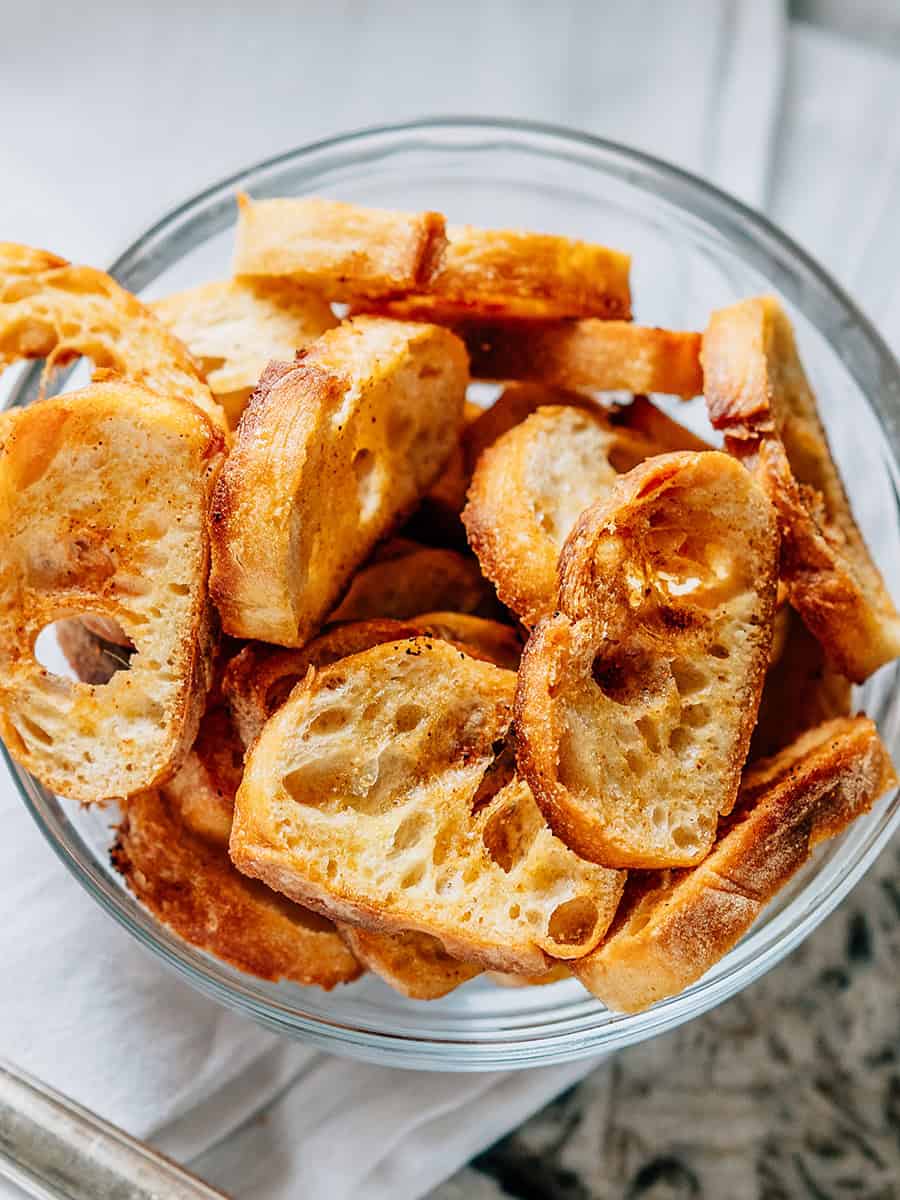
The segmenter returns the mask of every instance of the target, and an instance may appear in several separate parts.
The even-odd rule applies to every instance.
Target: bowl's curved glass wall
[[[711,310],[753,293],[777,291],[788,305],[857,514],[895,595],[899,595],[897,452],[900,444],[900,377],[895,361],[863,317],[814,264],[759,217],[702,183],[639,154],[561,131],[505,122],[449,121],[372,131],[303,149],[249,170],[194,199],[156,225],[119,259],[112,271],[128,287],[150,298],[229,273],[236,190],[256,196],[315,194],[384,207],[440,209],[453,221],[524,227],[585,237],[632,252],[636,319],[643,323],[700,329]],[[60,857],[97,899],[142,942],[206,993],[281,1032],[372,1060],[413,1067],[473,1069],[546,1063],[614,1050],[685,1021],[733,994],[780,959],[829,913],[874,859],[900,819],[897,797],[888,797],[841,839],[828,845],[780,897],[738,947],[698,985],[642,1015],[611,1015],[573,981],[532,989],[500,989],[477,979],[439,1002],[406,1001],[373,978],[328,993],[259,981],[217,962],[171,935],[133,900],[108,864],[111,815],[61,802],[16,769],[24,798]],[[857,692],[856,702],[876,718],[891,749],[898,748],[897,667],[888,667]],[[703,404],[661,400],[668,409],[701,430]],[[37,373],[25,371],[7,400],[23,404],[34,394]]]

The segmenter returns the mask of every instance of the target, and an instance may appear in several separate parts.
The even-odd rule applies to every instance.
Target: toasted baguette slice
[[[586,317],[609,320],[631,318],[630,256],[602,246],[559,236],[511,230],[485,230],[469,225],[449,225],[446,230],[447,242],[430,276],[418,294],[380,302],[378,309],[396,317],[445,323],[463,319],[552,319]]]
[[[571,977],[571,967],[566,963],[558,962],[541,973],[531,975],[502,972],[489,972],[488,977],[492,982],[502,987],[517,988],[529,986],[542,986],[561,981]]]
[[[748,757],[752,761],[775,754],[807,730],[827,720],[849,715],[852,710],[850,681],[838,673],[830,663],[820,643],[807,629],[798,615],[789,605],[782,608],[785,630],[781,654],[769,669],[763,690]]]
[[[450,610],[418,614],[411,622],[422,632],[462,646],[474,657],[479,657],[512,671],[517,670],[521,658],[522,644],[515,629],[500,622]]]
[[[634,433],[639,434],[656,444],[662,452],[680,451],[685,450],[698,452],[713,449],[711,444],[674,420],[664,411],[643,395],[635,395],[630,403],[618,410],[614,417],[615,422],[623,425]]]
[[[330,300],[347,301],[406,294],[430,278],[446,243],[444,217],[436,212],[408,213],[368,208],[316,198],[282,198],[254,201],[242,194],[238,196],[238,219],[234,265],[235,275],[279,277],[289,276],[293,282],[315,290]]]
[[[454,643],[474,657],[515,669],[521,655],[521,646],[515,631],[494,621],[451,612],[436,612],[408,621],[380,618],[338,624],[326,629],[301,649],[291,650],[258,643],[249,643],[228,664],[223,674],[222,687],[238,732],[245,748],[254,741],[267,721],[312,667],[320,668],[382,643],[426,634]]]
[[[304,679],[311,667],[320,668],[382,643],[419,635],[422,631],[418,625],[387,619],[375,619],[337,625],[324,631],[301,649],[289,650],[259,643],[249,643],[226,665],[222,680],[222,689],[243,746],[248,748],[259,734],[268,719],[284,702],[295,686]]]
[[[745,775],[740,802],[706,861],[692,870],[632,874],[610,934],[598,949],[570,966],[582,983],[613,1010],[637,1012],[689,986],[709,970],[748,930],[764,906],[806,862],[817,844],[839,833],[896,782],[893,766],[873,723],[865,717],[836,719],[809,731],[775,757],[757,764]]]
[[[505,749],[516,676],[470,657],[447,643],[425,637],[382,645],[310,674],[266,725],[249,754],[237,799],[230,851],[236,866],[294,899],[337,919],[388,932],[416,931],[437,937],[452,955],[493,969],[538,972],[547,967],[547,953],[567,959],[588,952],[605,932],[621,892],[623,876],[578,860],[547,829],[525,784],[513,778]]]
[[[341,935],[357,960],[401,994],[415,1000],[431,1000],[440,998],[482,972],[480,966],[451,957],[438,939],[420,932],[408,932],[389,934],[376,932],[340,921],[338,927]]]
[[[712,846],[718,817],[734,805],[768,663],[776,592],[778,540],[772,507],[749,475],[726,454],[680,452],[653,458],[619,479],[608,496],[581,515],[560,558],[559,612],[540,623],[526,646],[519,674],[516,715],[520,764],[551,827],[573,849],[590,860],[617,867],[689,866],[701,860]]]
[[[657,392],[689,398],[703,393],[703,379],[700,363],[700,334],[633,325],[630,321],[586,319],[572,322],[468,321],[456,327],[470,354],[472,378],[505,381],[526,381],[574,390],[600,391]]]
[[[405,214],[310,198],[253,201],[240,196],[235,268],[236,274],[288,276],[319,291],[333,301],[399,301],[393,314],[406,319],[444,320],[461,314],[551,317],[594,316],[625,318],[630,317],[629,256],[604,247],[556,236],[509,230],[485,230],[464,224],[446,228],[439,213]]]
[[[183,939],[245,971],[269,980],[287,979],[300,984],[315,984],[327,990],[361,975],[361,967],[330,922],[239,874],[230,863],[226,849],[191,830],[173,796],[150,790],[128,800],[112,859],[133,893],[155,916]]]
[[[331,330],[311,345],[294,365],[271,364],[246,412],[215,493],[212,515],[213,564],[211,586],[226,632],[290,646],[303,644],[324,621],[357,567],[383,535],[412,509],[440,472],[457,441],[461,425],[467,375],[465,352],[453,335],[437,327],[363,318]]]
[[[224,412],[212,396],[198,366],[182,343],[136,298],[103,272],[84,266],[76,266],[59,257],[12,243],[0,243],[0,371],[20,359],[47,358],[47,372],[84,354],[102,372],[112,371],[159,394],[191,401],[204,411],[219,428],[226,428]]]
[[[373,560],[355,575],[344,598],[330,616],[331,621],[362,621],[382,617],[408,619],[425,610],[449,610],[467,613],[490,614],[498,609],[493,591],[479,570],[477,562],[471,557],[449,549],[421,548],[412,553],[388,559]]]
[[[243,749],[218,689],[214,688],[194,745],[177,774],[159,789],[128,800],[113,859],[134,893],[156,916],[186,941],[254,974],[270,979],[289,979],[302,984],[317,984],[325,988],[357,978],[362,970],[332,924],[240,874],[229,861],[228,848],[236,793],[243,772]]]
[[[4,414],[0,422],[0,732],[15,759],[59,794],[87,802],[128,795],[156,785],[171,774],[193,741],[209,685],[213,641],[206,585],[209,557],[206,517],[211,490],[223,455],[223,437],[191,403],[152,394],[133,384],[99,384]],[[117,671],[104,686],[92,686],[51,674],[35,659],[34,642],[45,625],[87,611],[114,619],[137,649],[127,670]]]
[[[836,669],[857,683],[900,654],[900,618],[856,524],[821,421],[814,396],[800,361],[789,319],[776,299],[762,296],[713,313],[702,344],[708,409],[714,426],[726,432],[726,447],[753,470],[768,492],[777,511],[782,537],[782,574],[790,589],[791,601],[815,636],[821,641]]]
[[[553,611],[556,605],[556,571],[560,550],[580,514],[609,490],[618,475],[657,452],[654,444],[615,426],[599,411],[571,406],[553,406],[538,409],[484,451],[475,470],[463,519],[469,539],[485,575],[492,581],[501,600],[529,627]]]
[[[296,351],[338,324],[329,303],[318,294],[300,288],[290,280],[238,278],[204,284],[153,302],[150,307],[159,320],[177,336],[198,363],[216,400],[221,404],[234,429],[269,360],[291,361]]]
[[[129,667],[134,648],[102,638],[79,618],[64,618],[55,623],[54,629],[60,649],[79,680],[88,684],[101,685],[107,683],[117,671]]]

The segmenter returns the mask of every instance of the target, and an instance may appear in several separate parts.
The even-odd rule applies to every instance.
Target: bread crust
[[[758,763],[745,774],[739,805],[724,825],[710,857],[692,870],[657,872],[631,876],[618,915],[603,945],[571,966],[573,971],[586,987],[612,1009],[627,1012],[639,1011],[695,982],[734,946],[770,899],[792,878],[820,842],[838,834],[897,781],[893,767],[873,723],[863,717],[834,719],[808,731],[775,757]]]
[[[703,377],[700,365],[700,334],[635,325],[626,320],[600,320],[592,318],[574,321],[469,321],[454,326],[465,343],[470,356],[472,377],[477,379],[533,382],[572,390],[667,393],[687,399],[703,392]]]
[[[563,841],[585,857],[612,867],[688,866],[702,860],[714,841],[717,814],[728,812],[736,796],[769,659],[776,588],[778,541],[773,512],[763,493],[727,454],[676,452],[648,460],[617,480],[608,496],[582,514],[560,555],[558,612],[539,623],[526,646],[518,679],[516,711],[520,767],[551,827]]]
[[[250,751],[236,806],[230,853],[238,868],[334,919],[385,932],[418,931],[438,938],[451,955],[485,967],[530,973],[545,970],[548,952],[566,958],[585,953],[598,941],[612,917],[625,877],[579,861],[546,829],[525,783],[512,777],[512,765],[504,754],[515,676],[471,658],[446,642],[418,638],[379,646],[310,675],[268,723]],[[365,719],[343,719],[364,702]]]
[[[22,359],[45,358],[44,386],[53,370],[83,355],[89,357],[97,368],[96,379],[107,379],[110,372],[165,396],[177,397],[197,405],[219,429],[228,429],[225,416],[203,379],[202,372],[183,344],[135,297],[104,273],[90,267],[74,265],[55,255],[12,243],[0,243],[0,370]]]
[[[153,394],[134,384],[107,382],[5,413],[0,421],[0,731],[14,758],[59,794],[87,802],[126,796],[161,783],[174,772],[194,739],[211,680],[215,629],[206,589],[209,554],[206,512],[225,448],[222,435],[193,403]],[[127,671],[117,671],[103,687],[74,682],[47,672],[35,658],[34,643],[44,626],[87,611],[115,621],[136,648]]]
[[[206,283],[150,303],[151,312],[184,344],[200,368],[215,399],[222,405],[232,430],[236,425],[269,360],[290,361],[297,351],[339,323],[327,301],[318,294],[299,287],[291,280],[243,277]]]
[[[522,646],[514,630],[493,621],[453,612],[437,612],[423,615],[412,621],[377,618],[331,625],[301,649],[290,650],[259,643],[250,643],[231,659],[223,672],[222,688],[243,745],[248,748],[259,734],[267,720],[288,697],[293,688],[305,678],[310,668],[320,668],[380,644],[425,634],[453,643],[470,655],[509,669],[517,668]]]
[[[380,933],[342,922],[337,925],[341,935],[357,960],[401,994],[413,1000],[437,1000],[481,973],[481,968],[476,964],[464,962],[451,956],[438,939],[422,933],[409,931],[391,934]]]
[[[436,212],[408,213],[375,209],[316,198],[278,198],[256,201],[239,193],[234,270],[236,275],[277,277],[286,276],[331,300],[348,301],[406,294],[429,279],[446,243],[444,217]]]
[[[511,230],[485,230],[469,225],[446,226],[439,213],[399,213],[310,198],[254,201],[240,196],[235,272],[253,275],[288,275],[318,290],[329,299],[364,304],[375,302],[397,318],[443,322],[464,315],[630,318],[629,256],[601,246],[558,236]]]
[[[269,718],[286,699],[295,686],[304,679],[311,668],[320,668],[381,643],[419,635],[421,631],[417,625],[388,619],[374,619],[366,621],[339,624],[325,630],[301,649],[291,650],[255,642],[247,645],[229,661],[223,673],[222,688],[243,747],[250,747]]]
[[[227,633],[298,647],[317,631],[374,545],[411,510],[442,469],[459,436],[467,377],[465,353],[457,338],[438,327],[361,318],[330,331],[305,350],[294,365],[273,364],[266,370],[238,428],[235,444],[217,485],[211,515],[213,562],[210,587]]]
[[[713,426],[726,432],[726,448],[756,474],[776,507],[782,538],[782,575],[788,585],[792,604],[825,648],[836,670],[860,683],[877,668],[900,655],[900,618],[857,526],[796,348],[791,323],[776,299],[761,296],[713,313],[702,343],[708,409]]]
[[[174,795],[150,791],[129,799],[111,856],[114,866],[124,877],[130,890],[159,920],[186,941],[251,974],[270,980],[285,980],[330,990],[337,984],[353,981],[363,971],[331,923],[236,872],[223,845],[197,834],[185,823]]]
[[[387,617],[405,621],[426,610],[446,610],[469,614],[492,615],[499,609],[490,584],[483,578],[476,562],[471,556],[444,548],[418,547],[409,552],[389,559],[375,558],[357,572],[341,602],[330,615],[331,621],[361,621]]]
[[[567,405],[540,407],[482,451],[475,469],[463,518],[469,541],[486,576],[492,581],[502,601],[530,628],[556,607],[556,571],[560,551],[579,514],[606,493],[620,473],[657,452],[656,445],[615,425],[597,408]]]
[[[433,636],[460,646],[472,657],[481,658],[507,670],[517,671],[523,648],[518,632],[510,626],[493,620],[464,613],[448,611],[437,611],[416,615],[412,621],[420,632]]]

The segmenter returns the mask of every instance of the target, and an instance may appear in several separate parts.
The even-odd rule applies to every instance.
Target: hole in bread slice
[[[49,672],[60,675],[65,672],[64,662],[77,679],[95,686],[104,686],[119,671],[128,670],[135,651],[135,645],[114,618],[98,613],[79,613],[48,624],[39,632],[34,645],[34,655],[37,662]]]
[[[526,798],[511,792],[507,803],[494,805],[483,827],[482,836],[487,851],[491,858],[506,874],[527,855],[543,822],[535,805]],[[508,780],[504,787],[508,787]]]
[[[206,521],[211,489],[223,457],[224,440],[195,405],[120,382],[100,383],[5,414],[0,455],[0,506],[6,515],[0,534],[0,557],[6,585],[0,615],[0,732],[8,736],[21,763],[57,793],[87,802],[127,796],[172,775],[193,740],[211,679],[213,624],[207,595],[208,533]],[[63,619],[71,623],[56,629],[89,687],[62,679],[40,662],[53,635],[42,631]],[[24,718],[52,735],[52,749],[32,732]],[[34,470],[34,450],[39,450],[40,470]],[[88,653],[96,655],[90,668],[83,660]]]
[[[590,897],[580,896],[559,905],[551,914],[548,926],[548,932],[553,941],[565,946],[576,946],[584,944],[592,938],[598,922],[599,916],[596,904]]]

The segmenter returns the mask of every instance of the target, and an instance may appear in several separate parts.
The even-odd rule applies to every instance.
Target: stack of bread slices
[[[145,305],[101,272],[25,247],[0,243],[0,366],[43,357],[46,374],[82,355],[96,368],[90,385],[0,415],[0,732],[12,756],[53,791],[87,805],[116,801],[122,812],[112,858],[138,899],[190,943],[260,976],[331,988],[370,970],[408,997],[434,1000],[484,972],[501,984],[542,984],[572,975],[614,1010],[637,1011],[692,984],[729,950],[822,841],[839,833],[896,782],[874,723],[851,710],[851,687],[900,654],[900,619],[854,520],[785,311],[775,298],[751,298],[713,313],[704,333],[649,328],[633,321],[627,254],[558,236],[450,225],[439,212],[383,212],[322,199],[240,200],[233,277]],[[648,394],[706,398],[712,444],[672,419]],[[73,675],[56,674],[39,660],[38,635],[52,627]]]

